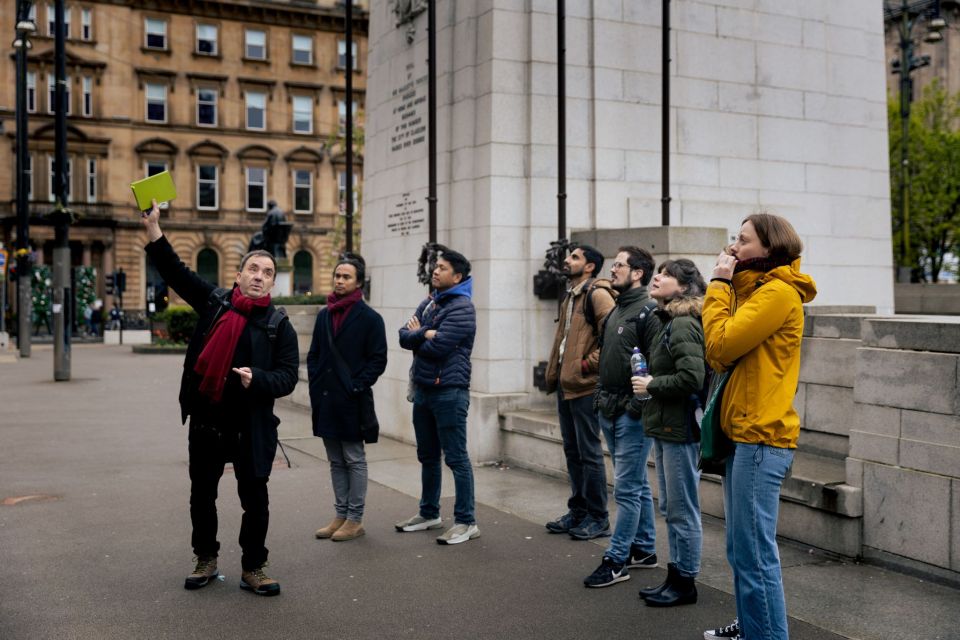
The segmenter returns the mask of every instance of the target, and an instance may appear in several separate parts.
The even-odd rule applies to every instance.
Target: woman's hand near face
[[[712,278],[719,278],[727,280],[731,280],[738,260],[725,249],[718,257],[712,273]]]

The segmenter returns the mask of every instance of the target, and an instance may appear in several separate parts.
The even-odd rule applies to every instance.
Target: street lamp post
[[[72,292],[70,275],[71,257],[69,246],[69,230],[70,214],[68,201],[67,142],[67,103],[65,61],[65,50],[66,30],[64,0],[55,0],[55,74],[56,78],[55,93],[55,187],[54,192],[56,200],[55,208],[51,215],[55,226],[55,244],[53,252],[53,276],[54,288],[53,295],[54,335],[54,381],[69,381],[71,377],[71,343],[72,323],[71,304]]]
[[[912,2],[901,0],[899,5],[884,3],[885,20],[897,23],[900,57],[892,62],[892,73],[900,75],[899,86],[901,128],[901,178],[899,188],[899,196],[901,208],[901,256],[898,277],[899,282],[908,282],[912,280],[913,263],[910,239],[909,146],[909,122],[913,92],[912,72],[930,64],[930,55],[916,56],[912,30],[920,18],[925,18],[928,31],[923,39],[930,44],[943,41],[942,30],[947,26],[940,14],[940,0],[916,0]]]
[[[29,254],[29,208],[26,164],[28,160],[27,146],[28,142],[28,122],[26,94],[27,51],[31,46],[28,36],[37,31],[34,23],[29,20],[30,3],[26,0],[18,0],[16,16],[16,32],[17,38],[14,42],[16,54],[16,147],[17,239],[17,282],[18,346],[21,359],[30,357],[31,347],[30,331],[31,307],[31,274]]]

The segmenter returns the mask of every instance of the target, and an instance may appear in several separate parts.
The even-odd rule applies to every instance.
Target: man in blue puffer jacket
[[[409,532],[440,528],[441,460],[441,455],[453,473],[456,493],[453,526],[436,539],[439,544],[457,544],[478,537],[480,533],[475,518],[474,480],[466,444],[466,434],[471,368],[470,358],[476,331],[476,315],[472,300],[472,284],[469,261],[460,253],[444,249],[439,255],[432,277],[433,293],[419,305],[415,313],[399,332],[401,347],[412,350],[415,356],[410,378],[414,386],[413,401],[413,421],[417,443],[417,455],[422,467],[422,492],[418,514],[395,525],[398,531]]]

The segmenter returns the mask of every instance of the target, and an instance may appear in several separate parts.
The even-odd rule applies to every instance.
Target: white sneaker
[[[442,525],[442,519],[439,517],[432,519],[426,519],[418,514],[395,524],[396,531],[411,532],[433,529],[439,529]]]
[[[480,533],[479,529],[476,524],[456,524],[436,539],[439,544],[451,545],[457,544],[479,537]]]

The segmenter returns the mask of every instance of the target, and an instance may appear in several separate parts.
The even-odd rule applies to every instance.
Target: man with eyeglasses
[[[614,496],[619,510],[610,542],[599,567],[584,580],[584,586],[594,588],[606,587],[629,579],[629,568],[646,569],[656,567],[654,513],[652,495],[647,476],[646,463],[653,441],[645,436],[641,420],[643,400],[632,393],[630,357],[636,346],[647,356],[651,342],[659,327],[659,321],[653,312],[657,305],[649,296],[646,287],[653,273],[654,261],[649,252],[634,246],[624,246],[619,249],[611,270],[612,284],[619,293],[615,306],[608,316],[603,329],[599,367],[599,380],[593,404],[614,462]]]

